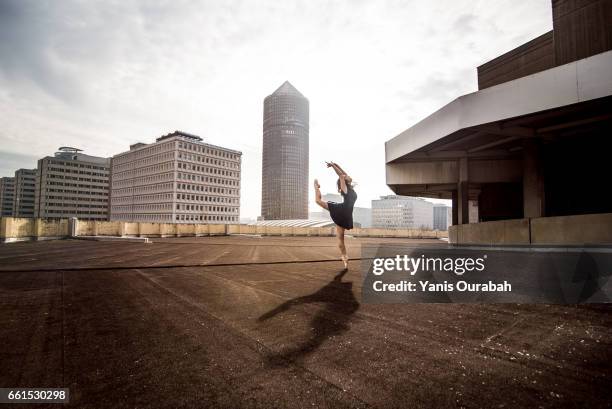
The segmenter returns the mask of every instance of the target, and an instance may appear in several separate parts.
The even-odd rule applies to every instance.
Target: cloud
[[[359,205],[366,205],[376,196],[389,193],[384,174],[384,142],[460,95],[477,89],[474,67],[550,29],[550,5],[548,0],[518,2],[502,0],[478,3],[467,1],[416,2],[399,0],[380,2],[343,0],[337,1],[198,1],[128,0],[108,2],[1,0],[0,11],[0,145],[6,153],[25,155],[21,166],[16,155],[2,166],[32,167],[30,156],[41,157],[52,154],[59,145],[77,146],[94,155],[110,156],[127,149],[129,144],[138,141],[149,142],[159,135],[178,129],[201,135],[208,142],[243,150],[242,215],[259,215],[261,172],[261,143],[263,98],[288,79],[310,100],[311,114],[310,144],[311,176],[319,176],[324,186],[333,186],[334,179],[320,163],[331,158],[340,162],[360,180]]]

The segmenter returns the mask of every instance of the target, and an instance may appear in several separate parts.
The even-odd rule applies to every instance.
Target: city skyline
[[[338,2],[329,6],[329,13],[318,13],[321,5],[315,2],[297,7],[296,3],[229,4],[220,5],[200,4],[169,7],[154,3],[125,2],[114,8],[63,3],[52,6],[28,2],[4,2],[0,9],[0,34],[9,40],[0,43],[0,176],[12,176],[17,168],[29,168],[60,144],[80,147],[96,156],[109,157],[124,150],[125,145],[178,129],[204,136],[205,141],[244,152],[241,216],[258,217],[261,203],[261,99],[286,79],[293,83],[311,100],[310,159],[310,180],[319,177],[323,191],[334,191],[335,176],[324,167],[324,160],[336,160],[358,181],[359,206],[367,205],[371,199],[391,193],[385,184],[384,166],[361,166],[366,161],[384,158],[383,142],[461,94],[477,90],[474,67],[551,29],[548,1],[517,3],[504,1],[475,4],[467,2],[442,2],[432,7],[399,2],[380,4]],[[314,210],[311,190],[309,192],[310,210]],[[104,23],[111,19],[117,23],[110,27]]]

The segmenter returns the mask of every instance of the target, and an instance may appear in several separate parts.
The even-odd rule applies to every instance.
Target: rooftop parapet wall
[[[258,226],[238,224],[188,224],[120,222],[114,221],[77,221],[74,231],[77,237],[105,236],[110,237],[183,237],[206,236],[237,234],[254,234],[268,236],[335,236],[335,229],[331,227],[300,227]],[[0,242],[70,238],[71,234],[70,223],[68,219],[54,220],[26,218],[1,217],[0,222]],[[356,237],[387,237],[410,238],[448,238],[448,232],[419,229],[388,229],[356,228],[347,233]]]
[[[486,222],[470,224],[454,225],[449,227],[449,241],[454,244],[469,245],[601,245],[612,245],[612,213],[604,213],[602,214],[595,214],[518,219]]]

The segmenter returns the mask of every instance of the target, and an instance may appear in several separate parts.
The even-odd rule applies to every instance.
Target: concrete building
[[[355,227],[368,228],[372,226],[372,212],[370,208],[359,207],[355,206],[353,209],[353,220]],[[326,210],[320,210],[322,211],[310,212],[308,217],[312,219],[327,220],[331,220],[330,213]],[[343,201],[341,194],[330,193],[322,194],[322,200],[327,201],[331,201],[339,203]]]
[[[110,219],[120,221],[180,223],[205,223],[220,224],[237,223],[240,218],[240,198],[241,152],[206,143],[200,137],[183,132],[177,131],[158,138],[151,144],[138,143],[130,146],[130,150],[114,156],[111,162],[111,194]]]
[[[440,203],[435,203],[437,204],[433,204],[433,230],[447,230],[450,224],[452,216],[452,211],[451,207]]]
[[[546,237],[557,237],[570,241],[568,223],[581,223],[580,218],[566,218],[578,215],[612,213],[611,192],[603,186],[609,185],[609,156],[612,146],[609,136],[612,129],[612,36],[612,2],[603,0],[587,0],[580,2],[554,0],[552,4],[553,30],[478,67],[479,90],[458,98],[386,143],[386,183],[396,194],[453,199],[453,230],[465,232],[452,239],[478,241],[478,235],[470,235],[467,231],[480,229],[479,223],[467,225],[470,220],[469,201],[478,205],[477,217],[480,222],[561,217],[553,224],[558,231]],[[512,240],[522,243],[538,241],[533,227],[545,222],[517,223],[521,230]],[[509,234],[500,224],[499,230],[489,226],[487,241],[509,240]],[[595,222],[591,227],[595,230],[609,228]],[[594,235],[587,240],[599,241]]]
[[[308,191],[309,131],[309,101],[287,81],[273,93],[264,99],[263,132],[262,177],[262,199],[261,214],[264,220],[303,219],[308,218]]]
[[[388,195],[390,196],[383,196],[379,199],[372,200],[372,227],[392,229],[397,228],[420,228],[433,229],[433,203],[423,199],[404,196]]]
[[[13,213],[13,205],[15,186],[15,181],[14,177],[2,177],[0,180],[0,217],[3,216],[11,217]]]
[[[15,172],[14,180],[15,182],[15,187],[12,210],[13,217],[24,218],[29,218],[34,217],[35,184],[36,173],[36,169],[20,169]]]
[[[48,156],[39,160],[37,168],[35,193],[34,214],[36,218],[63,218],[76,217],[83,220],[108,220],[109,214],[109,192],[110,158],[92,156],[81,153],[80,149],[69,147],[62,147],[52,156]]]
[[[372,209],[363,207],[354,207],[353,212],[353,219],[356,224],[363,228],[368,228],[372,227]]]

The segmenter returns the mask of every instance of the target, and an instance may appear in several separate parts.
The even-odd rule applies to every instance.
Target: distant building
[[[403,196],[388,195],[390,196],[382,196],[377,200],[372,200],[372,227],[379,228],[422,228],[433,229],[433,204],[423,199]]]
[[[358,207],[354,207],[353,212],[353,216],[354,226],[359,227],[366,228],[371,227],[372,223],[372,212],[370,208]],[[321,211],[313,212],[308,213],[311,219],[331,220],[330,214],[327,210],[321,209]],[[326,202],[331,201],[339,203],[343,203],[343,199],[340,194],[332,193],[322,194],[322,200]]]
[[[262,198],[261,215],[266,220],[293,219],[306,219],[308,215],[308,189],[309,137],[309,101],[296,89],[287,80],[273,93],[265,98],[264,103],[262,169]]]
[[[30,218],[34,217],[35,184],[36,173],[36,169],[20,169],[15,172],[15,190],[12,209],[13,217],[24,218]]]
[[[84,154],[79,149],[68,147],[60,147],[54,156],[48,156],[39,160],[37,170],[34,209],[34,215],[38,218],[62,218],[75,217],[85,220],[108,220],[109,192],[110,158],[97,157]]]
[[[447,230],[452,218],[451,207],[443,204],[437,203],[433,205],[433,230],[440,230],[444,231]]]
[[[360,207],[354,207],[353,212],[353,217],[354,223],[358,225],[363,228],[367,228],[372,227],[372,209],[368,208]]]
[[[114,156],[111,162],[111,190],[110,219],[120,221],[181,223],[210,223],[217,224],[238,223],[240,219],[240,198],[241,152],[202,142],[202,138],[183,132],[176,131],[159,138],[152,144],[139,143],[130,146],[130,150]]]
[[[0,180],[0,216],[11,217],[13,213],[13,205],[15,185],[15,181],[14,177],[2,177]]]

